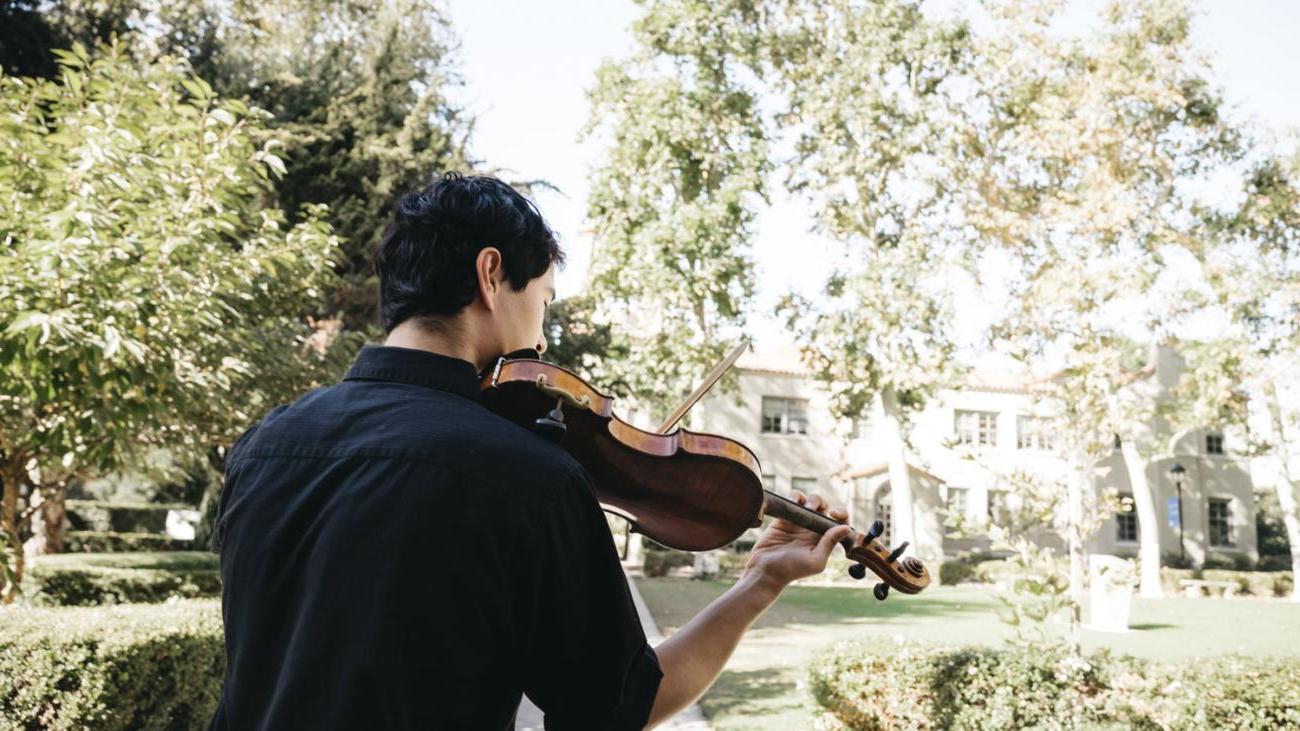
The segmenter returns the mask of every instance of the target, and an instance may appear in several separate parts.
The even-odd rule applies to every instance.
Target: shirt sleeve
[[[570,729],[642,729],[646,724],[662,675],[656,654],[647,642],[605,518],[586,470],[579,470],[570,476],[534,524],[540,529],[541,549],[533,564],[537,570],[532,603],[535,609],[524,685],[527,696],[545,713],[545,728],[551,731]]]

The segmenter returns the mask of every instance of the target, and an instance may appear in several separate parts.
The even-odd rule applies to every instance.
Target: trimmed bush
[[[0,630],[0,729],[202,729],[214,713],[220,694],[225,661],[219,601],[189,600],[171,604],[92,608],[48,609],[12,607],[4,609]]]
[[[129,569],[206,570],[214,570],[219,568],[219,555],[208,551],[174,551],[172,552],[143,552],[75,553],[53,554],[38,556],[33,559],[34,563],[41,566],[65,568],[75,568],[89,566]]]
[[[161,533],[165,531],[167,514],[171,510],[192,510],[193,506],[182,504],[117,503],[83,500],[68,500],[66,504],[69,526],[76,531],[116,532],[121,533]]]
[[[950,586],[974,580],[976,572],[975,567],[972,563],[958,559],[941,562],[939,569],[939,578],[942,585]]]
[[[856,643],[839,647],[811,665],[809,686],[816,701],[842,729],[943,729],[1123,727],[1128,728],[1225,728],[1242,729],[1296,727],[1300,722],[1300,658],[1206,658],[1193,663],[1165,665],[1099,651],[1080,659],[1071,657],[1063,647],[943,648],[909,644],[880,648],[878,644]]]
[[[174,539],[164,534],[146,533],[126,533],[91,531],[67,531],[65,535],[65,547],[68,552],[90,552],[94,553],[111,552],[164,551],[187,551],[194,547],[194,541]]]
[[[749,556],[747,552],[736,552],[729,550],[723,550],[719,556],[719,564],[720,572],[723,576],[738,577],[743,571]]]
[[[1183,569],[1165,566],[1161,568],[1161,578],[1163,589],[1170,594],[1182,594],[1181,581],[1187,579],[1203,579],[1213,581],[1230,581],[1238,584],[1238,593],[1263,597],[1284,596],[1289,595],[1292,580],[1290,571],[1248,571],[1208,568]],[[945,563],[940,567],[942,583],[948,585],[958,583],[962,580],[971,580],[981,583],[996,584],[1000,582],[1008,582],[1018,576],[1019,570],[1006,560],[984,558],[976,561],[974,557],[956,559]],[[973,576],[966,578],[966,565],[973,565]],[[964,578],[955,581],[949,581],[948,574],[959,575]],[[1062,570],[1068,570],[1066,563],[1062,562]]]
[[[31,603],[43,606],[90,606],[104,604],[161,602],[172,597],[190,598],[220,596],[221,586],[217,555],[197,552],[176,553],[67,554],[38,557],[33,563],[26,588]]]
[[[664,576],[674,569],[683,566],[693,566],[694,558],[693,553],[671,550],[645,550],[643,572],[648,577],[660,577]]]
[[[1183,590],[1179,582],[1186,579],[1202,579],[1212,581],[1230,581],[1237,584],[1239,593],[1263,597],[1284,596],[1289,595],[1292,577],[1290,571],[1241,571],[1222,569],[1181,569],[1161,568],[1162,586],[1169,594],[1181,594]]]

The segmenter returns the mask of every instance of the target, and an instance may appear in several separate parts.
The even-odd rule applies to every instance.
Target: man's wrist
[[[786,587],[788,583],[757,566],[745,569],[735,586],[736,589],[757,595],[774,602]]]

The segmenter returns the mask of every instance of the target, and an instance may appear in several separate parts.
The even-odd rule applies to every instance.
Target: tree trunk
[[[888,447],[888,464],[892,502],[892,542],[895,547],[905,541],[912,542],[915,551],[915,523],[913,514],[914,500],[902,431],[902,416],[896,394],[892,388],[886,388],[881,391],[884,410],[884,425]]]
[[[221,494],[224,487],[225,462],[229,449],[223,446],[211,446],[206,453],[206,470],[202,464],[195,466],[194,471],[190,473],[189,478],[203,480],[204,488],[199,505],[200,519],[195,528],[194,545],[201,550],[207,550],[210,545]]]
[[[1160,576],[1160,562],[1159,527],[1154,497],[1146,476],[1147,461],[1140,455],[1132,435],[1121,435],[1121,451],[1129,479],[1138,516],[1140,579],[1139,593],[1141,597],[1157,598],[1163,595]],[[1180,522],[1186,516],[1179,515]]]
[[[39,509],[33,514],[32,536],[25,544],[27,555],[39,555],[65,552],[66,504],[66,485],[60,485],[52,489],[32,490],[33,506],[39,505]]]
[[[0,538],[5,544],[4,556],[0,558],[7,561],[9,565],[8,570],[0,571],[0,603],[11,604],[17,596],[23,576],[25,563],[23,548],[19,534],[18,505],[23,478],[22,453],[14,457],[7,456],[0,466],[0,479],[3,479],[3,494],[0,498]]]
[[[1085,490],[1092,490],[1095,459],[1086,455],[1079,460],[1080,472],[1076,479],[1070,480],[1067,487],[1067,542],[1069,562],[1070,630],[1070,646],[1077,656],[1081,651],[1082,608],[1084,601],[1084,579],[1085,573],[1083,549],[1083,497]]]
[[[1296,484],[1291,473],[1289,443],[1286,438],[1281,409],[1274,384],[1268,383],[1268,408],[1276,440],[1275,453],[1280,463],[1280,474],[1276,484],[1276,489],[1288,538],[1292,560],[1293,586],[1291,601],[1300,603],[1300,511],[1297,507]]]
[[[1290,601],[1300,603],[1300,515],[1298,515],[1295,483],[1289,479],[1279,479],[1276,488],[1280,502],[1291,551],[1293,579],[1293,589]]]

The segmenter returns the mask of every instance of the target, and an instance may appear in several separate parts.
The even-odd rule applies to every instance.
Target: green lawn
[[[808,660],[839,641],[876,638],[888,644],[898,637],[948,644],[1000,644],[1011,632],[993,613],[997,602],[990,589],[971,587],[937,587],[917,596],[894,595],[880,603],[871,596],[869,582],[854,586],[802,586],[790,588],[746,636],[717,683],[700,702],[716,729],[804,729],[812,726],[813,704],[803,689]],[[1084,633],[1086,648],[1109,647],[1118,652],[1160,660],[1227,654],[1259,655],[1272,654],[1300,655],[1300,605],[1277,600],[1172,597],[1158,600],[1135,599],[1129,634]],[[637,579],[637,586],[666,637],[731,585],[729,581],[695,581],[677,578]]]

